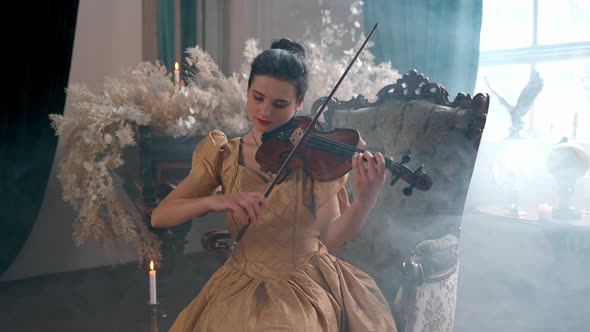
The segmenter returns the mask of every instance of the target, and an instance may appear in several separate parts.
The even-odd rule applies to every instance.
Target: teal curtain
[[[187,48],[196,46],[197,34],[196,23],[196,0],[181,0],[181,49],[183,53]]]
[[[182,61],[182,59],[175,59],[175,1],[169,0],[158,0],[157,4],[158,38],[158,58],[170,71],[174,70],[174,61]],[[180,26],[181,30],[180,41],[181,58],[184,58],[186,49],[195,46],[197,38],[196,19],[197,5],[196,0],[181,0],[180,5]]]
[[[157,0],[157,33],[158,55],[158,60],[167,67],[170,72],[173,72],[175,59],[174,58],[174,39],[175,15],[174,0]]]
[[[425,75],[432,81],[443,85],[449,92],[451,98],[459,92],[473,93],[477,74],[479,55],[479,44],[482,16],[482,0],[374,0],[365,0],[363,7],[364,30],[368,32],[377,21],[379,26],[372,39],[375,44],[370,50],[375,56],[377,62],[388,61],[402,74],[413,68]]]

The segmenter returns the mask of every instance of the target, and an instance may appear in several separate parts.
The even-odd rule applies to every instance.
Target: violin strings
[[[355,152],[363,153],[365,151],[350,145],[345,144],[330,138],[325,137],[318,135],[312,134],[309,139],[308,144],[313,147],[327,151],[332,152],[340,153],[342,155],[346,154],[347,156],[351,156]],[[386,165],[391,167],[395,167],[394,163],[389,159],[385,159]]]
[[[309,142],[311,146],[326,150],[327,151],[332,151],[336,152],[345,153],[348,155],[352,155],[355,151],[361,153],[364,151],[353,146],[342,143],[333,139],[317,135],[312,134],[310,137]]]
[[[339,153],[342,155],[352,156],[353,152],[357,152],[361,153],[365,151],[356,147],[325,137],[319,135],[311,134],[309,138],[307,143],[311,146],[325,151]],[[389,159],[385,159],[386,166],[391,170],[393,174],[399,177],[406,179],[408,169],[405,168],[400,164]]]

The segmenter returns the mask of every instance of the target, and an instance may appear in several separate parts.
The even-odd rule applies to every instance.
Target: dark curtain
[[[190,47],[195,47],[197,38],[196,20],[197,6],[196,0],[181,0],[180,5],[180,41],[181,59],[174,59],[175,55],[175,2],[166,0],[158,0],[157,15],[158,43],[158,58],[171,72],[174,68],[174,62],[179,61],[182,68],[182,60],[185,56],[185,50]],[[181,77],[183,73],[181,69]]]
[[[78,8],[78,0],[65,1],[17,2],[11,4],[11,9],[2,10],[3,52],[3,81],[0,121],[0,275],[11,264],[23,246],[35,222],[42,203],[51,170],[58,139],[50,123],[49,114],[63,114],[65,103],[65,89],[68,83]]]
[[[379,26],[373,37],[374,45],[370,50],[376,57],[376,62],[389,61],[402,75],[412,68],[428,77],[431,81],[443,85],[449,92],[451,99],[459,92],[472,93],[475,87],[479,56],[479,42],[482,18],[482,0],[441,0],[437,1],[427,0],[365,0],[363,10],[365,31],[369,31],[379,21]]]
[[[197,20],[196,14],[197,14],[196,4],[196,0],[181,0],[181,57],[180,61],[183,61],[186,55],[185,52],[187,48],[191,48],[196,46],[197,34],[197,30],[196,26]],[[181,71],[180,75],[182,80],[186,80],[185,70],[183,70],[185,64],[181,62]]]
[[[166,0],[157,0],[157,34],[158,56],[158,60],[167,67],[170,73],[174,70],[175,55],[174,48],[174,40],[175,12],[174,1]]]
[[[196,22],[196,0],[182,0],[181,5],[181,49],[184,58],[184,52],[187,48],[196,46],[197,35]]]

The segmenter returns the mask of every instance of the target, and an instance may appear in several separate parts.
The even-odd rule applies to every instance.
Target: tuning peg
[[[411,154],[407,154],[405,155],[401,158],[400,164],[404,164],[408,163],[411,159]]]
[[[397,181],[401,178],[398,176],[394,176],[392,179],[391,183],[389,184],[392,186],[397,183]]]
[[[414,186],[413,185],[409,185],[411,186],[406,187],[403,189],[403,193],[405,196],[409,196],[412,195]]]

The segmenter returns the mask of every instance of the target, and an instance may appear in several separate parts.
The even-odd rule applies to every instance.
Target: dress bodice
[[[275,278],[289,273],[308,257],[321,250],[325,250],[318,238],[322,227],[315,222],[314,211],[331,197],[340,192],[341,208],[347,208],[348,202],[344,186],[346,177],[330,182],[315,182],[300,169],[295,169],[280,183],[275,185],[268,198],[269,208],[263,211],[259,219],[250,225],[246,233],[235,248],[231,261],[248,273],[266,278]],[[221,185],[224,194],[236,192],[265,192],[269,182],[254,171],[239,163],[241,150],[241,141],[239,137],[228,141],[223,133],[214,131],[199,144],[193,155],[193,175],[198,183],[211,191],[211,187]],[[226,217],[227,227],[234,240],[243,224],[235,213],[227,212]]]

